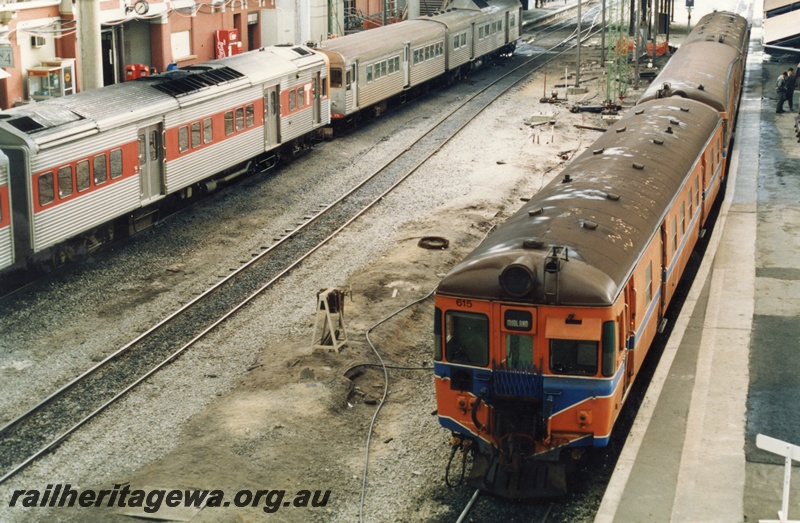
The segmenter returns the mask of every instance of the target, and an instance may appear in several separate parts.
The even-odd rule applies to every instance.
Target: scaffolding
[[[608,0],[608,19],[606,27],[607,34],[606,75],[606,102],[610,104],[621,103],[627,94],[630,81],[630,53],[636,51],[629,33],[632,0]]]

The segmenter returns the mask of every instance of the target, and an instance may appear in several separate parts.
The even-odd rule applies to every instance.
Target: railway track
[[[376,204],[413,173],[491,103],[536,70],[571,49],[567,47],[559,52],[545,52],[520,63],[466,100],[461,106],[445,116],[429,131],[398,156],[382,165],[339,199],[309,216],[307,220],[217,283],[148,330],[8,423],[0,429],[0,483],[4,482],[41,456],[54,448],[94,417],[167,364],[174,360],[222,323],[265,291]]]
[[[534,523],[546,523],[553,507],[552,503],[538,505],[521,507],[519,511],[524,513],[522,514],[516,513],[517,516],[524,516],[524,520]],[[465,523],[471,520],[468,518],[473,514],[480,499],[481,490],[475,489],[455,523]],[[487,511],[497,517],[497,512],[490,506]],[[491,515],[488,519],[480,518],[480,521],[492,519]]]

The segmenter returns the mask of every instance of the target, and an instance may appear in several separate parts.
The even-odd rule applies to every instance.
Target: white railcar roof
[[[426,42],[431,42],[438,38],[444,38],[444,26],[417,19],[405,21],[372,30],[365,31],[325,41],[320,44],[321,49],[340,54],[347,62],[351,59],[360,59],[367,60],[381,56],[390,48],[401,47],[407,42],[414,46]],[[382,45],[376,45],[379,40]],[[393,43],[397,46],[389,45]]]
[[[418,18],[418,20],[427,21],[431,21],[444,24],[452,31],[457,31],[468,28],[475,20],[476,14],[479,12],[474,9],[456,9],[452,8],[431,16]]]
[[[324,58],[303,46],[274,46],[148,77],[134,81],[117,84],[15,108],[0,113],[0,118],[41,145],[75,132],[102,131],[119,126],[161,116],[184,105],[219,95],[227,91],[249,87],[297,73],[299,69],[316,64],[324,64]]]

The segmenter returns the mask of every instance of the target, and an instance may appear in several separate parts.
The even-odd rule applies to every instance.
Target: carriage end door
[[[265,117],[265,151],[270,150],[280,143],[279,130],[280,107],[279,86],[266,87],[264,91]]]
[[[164,171],[164,162],[163,157],[164,151],[162,126],[160,122],[138,129],[138,158],[140,170],[141,202],[146,203],[159,199],[165,194]]]

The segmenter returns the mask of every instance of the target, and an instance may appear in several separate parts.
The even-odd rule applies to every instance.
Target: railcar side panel
[[[11,219],[13,211],[11,204],[9,185],[9,161],[7,156],[0,150],[0,269],[6,268],[14,263],[13,225]]]
[[[245,105],[254,103],[262,97],[262,86],[255,86],[233,92],[226,93],[222,96],[212,98],[200,103],[193,104],[187,107],[181,107],[175,110],[164,113],[164,122],[167,132],[179,126],[191,123],[213,115],[222,114],[237,107],[244,107]]]
[[[434,52],[441,47],[443,52],[444,39],[442,39],[425,46],[416,48],[412,48],[412,62],[410,66],[410,85],[415,86],[426,82],[441,75],[445,72],[445,54],[442,52],[435,56],[430,56],[428,49],[434,48]]]
[[[140,185],[138,176],[130,176],[117,183],[109,185],[107,189],[91,193],[85,197],[40,211],[35,214],[33,223],[34,235],[33,250],[37,252],[57,244],[72,237],[79,232],[101,225],[111,218],[140,207]]]
[[[136,128],[132,126],[123,126],[104,132],[80,137],[55,147],[43,147],[30,158],[30,168],[33,173],[59,168],[59,166],[98,154],[134,141],[136,140]]]
[[[312,76],[311,71],[299,72],[295,77],[284,77],[281,81],[281,91],[280,95],[281,101],[280,136],[283,143],[308,133],[314,129],[314,112],[312,96]]]
[[[190,155],[184,155],[178,158],[167,161],[165,177],[166,194],[171,194],[192,184],[208,178],[210,174],[220,172],[257,155],[264,151],[264,132],[262,127],[252,127],[251,129],[240,132],[234,137],[230,139],[199,150]]]
[[[483,17],[475,21],[474,28],[474,48],[476,57],[481,57],[497,50],[505,45],[505,26],[504,17],[501,12],[491,16]]]
[[[398,48],[386,53],[386,55],[374,60],[359,63],[359,75],[358,79],[359,91],[359,104],[363,107],[367,107],[401,93],[405,87],[404,72],[401,65],[404,52],[402,48]]]
[[[28,204],[33,211],[33,219],[30,223],[31,251],[36,253],[120,215],[138,206],[140,192],[135,142],[121,143],[124,138],[130,136],[132,129],[126,128],[92,137],[86,144],[85,150],[93,152],[76,157],[76,147],[71,145],[41,152],[30,161],[33,168],[40,169],[31,176],[28,187]],[[96,171],[101,165],[103,173],[102,177]],[[134,197],[137,201],[137,206],[130,203]]]

